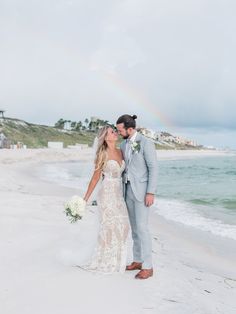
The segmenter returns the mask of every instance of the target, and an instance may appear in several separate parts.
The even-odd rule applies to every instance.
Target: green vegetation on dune
[[[174,146],[170,146],[158,144],[155,144],[156,149],[163,150],[199,150],[204,148],[201,146],[195,146],[187,145],[175,144]]]
[[[17,142],[21,142],[29,148],[38,148],[47,147],[49,141],[63,142],[65,148],[69,145],[75,145],[76,143],[92,145],[95,136],[95,132],[87,131],[86,130],[80,131],[71,131],[59,129],[53,127],[28,123],[20,120],[7,118],[0,121],[0,128],[11,144],[17,144]]]
[[[84,122],[67,120],[61,118],[52,126],[40,125],[26,122],[22,120],[9,118],[0,118],[0,135],[1,131],[7,139],[7,145],[4,144],[4,147],[8,147],[12,144],[22,143],[29,148],[40,148],[47,147],[49,142],[63,142],[64,148],[68,147],[68,145],[85,144],[92,146],[93,142],[98,130],[105,125],[108,124],[108,120],[103,120],[93,117],[90,121],[86,118]],[[166,132],[157,133],[150,136],[150,130],[142,128],[137,130],[154,141],[156,149],[165,150],[182,149],[180,150],[197,149],[202,149],[203,146],[199,145],[192,145],[192,141],[181,139],[174,136]],[[121,140],[120,138],[118,145],[121,141]],[[114,127],[111,123],[110,125]]]

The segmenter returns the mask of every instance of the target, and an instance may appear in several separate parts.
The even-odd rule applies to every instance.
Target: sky
[[[236,148],[236,91],[235,87],[236,63],[236,21],[235,17],[236,2],[231,0],[103,0],[96,1],[82,0],[0,0],[0,109],[6,109],[6,116],[23,119],[29,122],[52,125],[61,118],[77,121],[96,116],[114,123],[120,115],[128,113],[138,115],[137,125],[160,131],[167,131],[193,139],[201,144]]]

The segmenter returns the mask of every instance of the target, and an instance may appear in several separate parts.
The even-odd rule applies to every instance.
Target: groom
[[[137,116],[123,115],[117,119],[116,125],[118,132],[123,138],[124,140],[121,144],[121,148],[126,164],[126,168],[123,174],[124,195],[128,210],[132,233],[133,243],[133,262],[125,268],[128,270],[141,270],[136,274],[135,278],[142,279],[147,279],[153,275],[152,254],[152,243],[150,234],[148,228],[148,220],[150,207],[154,202],[154,197],[157,185],[157,160],[155,147],[153,142],[136,131],[136,122]]]

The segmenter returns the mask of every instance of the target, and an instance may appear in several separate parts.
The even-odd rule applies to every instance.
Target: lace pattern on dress
[[[127,209],[122,190],[122,173],[125,168],[125,163],[123,160],[121,165],[115,160],[108,160],[103,170],[103,179],[98,195],[98,205],[100,212],[100,227],[97,245],[91,260],[84,268],[91,271],[106,273],[121,272],[125,272],[127,251],[127,239],[130,228],[129,225],[129,221]]]

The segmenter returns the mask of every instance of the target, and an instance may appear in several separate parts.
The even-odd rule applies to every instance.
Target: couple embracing
[[[80,266],[84,269],[101,273],[111,273],[138,270],[135,276],[138,279],[147,279],[153,275],[152,251],[152,241],[148,227],[148,222],[150,207],[153,203],[157,185],[157,160],[155,147],[153,142],[136,131],[136,121],[137,116],[123,115],[116,121],[116,127],[117,131],[108,125],[99,130],[98,137],[98,144],[95,161],[95,169],[87,189],[84,199],[87,202],[99,180],[102,176],[102,183],[97,195],[98,207],[100,211],[100,228],[96,247],[91,259],[86,265]],[[130,265],[126,265],[127,259],[127,240],[131,229],[133,242],[133,261]],[[119,150],[116,146],[118,138],[118,134],[124,138]]]

